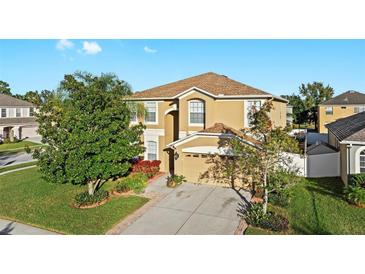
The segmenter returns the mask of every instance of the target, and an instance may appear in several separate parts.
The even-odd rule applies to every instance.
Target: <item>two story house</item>
[[[268,100],[272,101],[273,107],[270,116],[274,127],[285,127],[287,116],[286,110],[287,100],[231,79],[226,76],[210,72],[203,74],[135,93],[130,100],[145,104],[146,116],[140,121],[134,116],[133,122],[143,122],[146,126],[143,138],[146,149],[144,158],[150,160],[157,159],[161,161],[161,170],[173,174],[183,175],[190,181],[195,182],[199,181],[200,175],[208,169],[207,154],[219,152],[219,139],[232,135],[240,135],[239,129],[250,127],[249,111],[254,107],[258,109]],[[246,136],[239,136],[249,143],[255,142]]]
[[[29,137],[33,137],[38,136],[37,131],[38,125],[35,119],[34,114],[36,110],[36,106],[26,101],[18,99],[8,95],[0,94],[0,138],[10,138],[15,137],[19,139],[23,139]]]
[[[325,125],[333,122],[341,118],[343,118],[365,111],[365,94],[355,91],[348,91],[330,99],[323,103],[318,106],[318,119],[319,133],[327,133],[327,129]]]

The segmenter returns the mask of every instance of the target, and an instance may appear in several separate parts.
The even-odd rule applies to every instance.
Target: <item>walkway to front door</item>
[[[166,196],[147,210],[144,214],[128,226],[121,234],[126,234],[149,235],[153,234],[168,235],[178,234],[201,235],[210,235],[212,234],[221,235],[225,234],[232,235],[239,224],[240,219],[237,215],[237,211],[240,207],[241,203],[245,204],[245,200],[249,201],[250,193],[242,191],[240,195],[231,189],[215,186],[185,183],[174,189],[166,188],[166,177],[161,177],[149,185],[146,191],[148,193],[156,193],[165,194]]]

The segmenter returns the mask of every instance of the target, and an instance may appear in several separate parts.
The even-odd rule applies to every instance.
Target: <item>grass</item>
[[[68,234],[104,234],[122,219],[146,203],[148,199],[143,197],[135,196],[113,198],[104,205],[90,209],[78,209],[71,207],[75,195],[85,190],[84,186],[77,186],[69,184],[54,184],[44,181],[41,177],[37,167],[8,174],[1,175],[0,186],[0,218],[13,220],[58,232]]]
[[[292,196],[290,204],[287,209],[271,207],[272,210],[280,213],[289,219],[290,229],[288,233],[293,234],[324,234],[328,235],[361,234],[365,234],[365,208],[358,208],[348,204],[342,197],[343,185],[339,178],[322,178],[318,179],[307,179],[293,187],[292,192]],[[265,234],[270,232],[266,231],[262,232],[255,228],[250,227],[246,232],[248,234]]]
[[[15,165],[8,166],[2,167],[0,167],[0,175],[3,172],[13,170],[20,168],[31,166],[32,166],[36,165],[37,161],[33,161],[31,162],[23,163]]]
[[[37,147],[42,146],[42,144],[36,143],[29,141],[22,141],[13,143],[0,144],[0,152],[9,151],[20,151],[24,150],[26,146],[33,147]]]

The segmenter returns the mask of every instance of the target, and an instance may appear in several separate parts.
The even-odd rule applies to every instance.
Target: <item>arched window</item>
[[[359,158],[360,156],[360,173],[365,173],[365,150],[364,150],[362,151],[361,152]]]
[[[147,160],[157,160],[157,142],[153,141],[148,141],[147,144]]]
[[[204,102],[199,100],[193,100],[189,101],[189,125],[193,125],[202,126],[204,125],[204,121],[205,111]]]

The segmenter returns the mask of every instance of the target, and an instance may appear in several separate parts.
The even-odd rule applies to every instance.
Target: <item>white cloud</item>
[[[147,46],[145,46],[144,49],[145,52],[148,53],[155,53],[158,51],[155,49],[153,49]]]
[[[86,54],[90,55],[94,55],[102,51],[102,49],[96,42],[92,42],[84,41],[82,51]]]
[[[70,40],[64,39],[62,39],[57,42],[56,47],[59,51],[60,50],[70,49],[74,47],[74,45]]]

